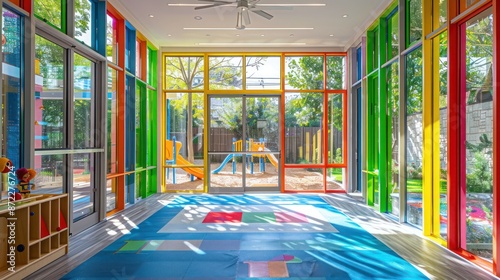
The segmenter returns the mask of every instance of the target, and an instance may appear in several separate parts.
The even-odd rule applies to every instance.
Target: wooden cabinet
[[[69,232],[67,225],[68,217],[68,198],[67,194],[55,195],[36,195],[32,194],[30,198],[24,199],[9,205],[5,202],[0,205],[0,279],[21,279],[25,277],[67,253]]]

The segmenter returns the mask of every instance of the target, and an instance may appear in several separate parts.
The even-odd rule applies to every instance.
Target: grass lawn
[[[342,168],[332,168],[328,169],[330,176],[331,177],[333,177],[333,180],[336,181],[342,181]]]
[[[407,192],[420,193],[422,192],[422,180],[420,179],[407,179]],[[442,194],[446,194],[447,192],[447,181],[445,180],[440,180],[440,193]]]

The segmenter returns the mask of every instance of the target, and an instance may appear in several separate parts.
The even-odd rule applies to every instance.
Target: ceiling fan
[[[213,0],[198,0],[200,1],[212,3],[207,5],[195,7],[195,10],[197,10],[225,6],[235,5],[238,12],[237,17],[237,22],[236,29],[244,29],[246,24],[247,25],[251,23],[250,19],[249,12],[250,11],[269,20],[274,16],[260,9],[258,2],[261,0],[237,0],[233,1]],[[267,5],[266,8],[270,8]]]

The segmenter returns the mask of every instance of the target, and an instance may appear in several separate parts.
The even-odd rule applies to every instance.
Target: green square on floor
[[[146,245],[146,244],[150,242],[146,240],[135,241],[131,240],[127,240],[125,245],[124,245],[116,252],[136,252]]]
[[[276,218],[274,212],[243,212],[242,219],[242,223],[267,223],[276,222]]]

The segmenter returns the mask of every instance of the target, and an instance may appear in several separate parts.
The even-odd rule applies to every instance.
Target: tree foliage
[[[288,68],[285,79],[288,85],[292,88],[302,90],[319,90],[324,89],[324,71],[325,63],[322,56],[304,56],[302,57],[287,57],[285,62]],[[323,116],[323,93],[302,92],[296,96],[287,97],[287,103],[285,107],[285,123],[286,127],[293,127],[297,126],[306,127],[319,127]],[[327,89],[344,89],[344,81],[345,73],[344,58],[340,56],[332,56],[327,58],[326,62],[327,76]],[[342,113],[336,110],[334,113],[335,118],[333,122],[337,128],[341,128],[342,118]]]
[[[91,10],[92,6],[89,0],[75,0],[74,4],[75,6],[75,37],[79,37],[83,35],[84,34],[86,34],[89,29],[89,25],[91,21]]]
[[[167,57],[165,61],[165,89],[170,90],[178,90],[187,91],[187,93],[178,93],[175,98],[170,99],[171,110],[170,114],[172,127],[172,130],[177,132],[186,131],[187,152],[189,161],[194,161],[193,140],[193,127],[202,127],[203,123],[203,94],[195,94],[191,92],[194,90],[200,90],[204,88],[204,65],[205,61],[203,56],[181,56],[177,57]],[[224,89],[239,89],[242,85],[242,72],[243,66],[241,57],[219,57],[215,56],[209,58],[209,76],[211,90]],[[266,57],[257,57],[247,61],[246,67],[257,67],[265,63]],[[231,130],[238,131],[238,123],[235,119],[235,114],[242,111],[232,110],[232,118],[236,121],[227,123]]]

